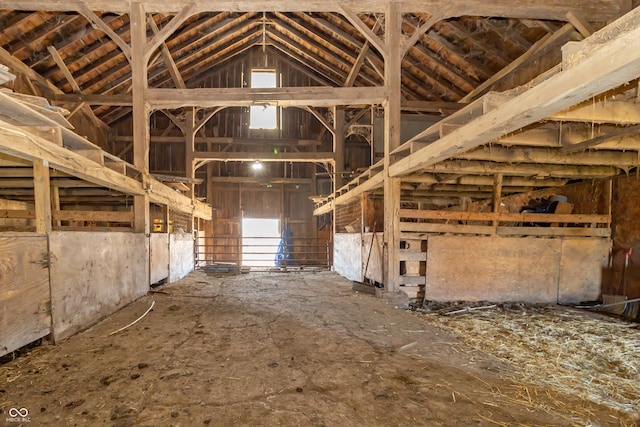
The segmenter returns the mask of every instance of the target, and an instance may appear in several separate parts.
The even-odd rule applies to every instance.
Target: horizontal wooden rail
[[[541,213],[498,213],[476,212],[463,212],[441,211],[423,210],[401,209],[399,213],[400,218],[415,219],[447,220],[462,221],[491,221],[512,222],[535,223],[565,223],[588,224],[611,224],[611,215],[583,214],[563,214]]]

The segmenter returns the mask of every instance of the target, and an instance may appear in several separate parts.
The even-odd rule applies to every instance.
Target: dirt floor
[[[10,408],[27,408],[31,422],[24,425],[77,426],[110,425],[117,426],[280,425],[357,426],[548,425],[605,426],[634,425],[629,416],[557,389],[535,385],[516,367],[467,345],[428,320],[399,308],[404,302],[378,298],[353,291],[349,282],[330,272],[302,273],[257,273],[228,277],[212,277],[198,271],[179,282],[158,289],[90,329],[58,345],[38,347],[26,355],[0,366],[0,425],[4,425]],[[115,335],[108,334],[134,321],[154,302],[154,309],[138,323]]]

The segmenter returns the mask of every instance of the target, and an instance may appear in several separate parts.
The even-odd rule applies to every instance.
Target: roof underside
[[[384,62],[381,55],[345,17],[338,13],[270,12],[208,12],[193,15],[167,40],[165,44],[187,88],[200,87],[205,79],[256,45],[278,51],[281,56],[302,68],[312,79],[313,84],[339,87],[344,85],[361,86],[383,85]],[[559,21],[501,18],[463,17],[439,21],[409,50],[402,63],[402,98],[412,101],[459,101],[489,78],[526,52],[537,42],[560,29],[564,23]],[[37,12],[2,10],[0,14],[0,26],[6,29],[0,35],[0,46],[68,94],[79,90],[84,94],[126,94],[131,92],[131,66],[119,46],[81,14],[73,12]],[[149,86],[157,88],[177,87],[165,60],[159,51],[151,58],[149,70]],[[130,40],[129,18],[127,14],[96,13],[125,43]],[[110,125],[126,116],[120,106],[94,106],[95,115]],[[431,17],[427,14],[414,13],[404,16],[402,27],[404,33],[409,35]],[[380,14],[360,14],[364,23],[382,38],[384,31],[384,17]],[[160,31],[173,17],[154,13],[148,17]],[[76,82],[70,82],[54,57],[56,51]],[[364,61],[359,71],[350,82],[350,72],[364,50]],[[581,37],[572,30],[559,38],[558,44]],[[147,31],[149,37],[154,35],[150,22]]]

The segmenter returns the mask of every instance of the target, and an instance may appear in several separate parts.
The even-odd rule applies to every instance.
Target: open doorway
[[[280,219],[242,218],[242,265],[253,267],[274,267],[276,255],[281,238],[280,233]]]

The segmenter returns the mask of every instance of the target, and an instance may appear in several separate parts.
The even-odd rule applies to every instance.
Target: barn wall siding
[[[169,271],[170,271],[169,280],[171,282],[181,279],[194,270],[194,241],[193,236],[189,233],[175,233],[169,235],[169,258],[170,262]]]
[[[454,300],[503,302],[512,301],[522,301],[532,303],[574,303],[597,299],[600,295],[603,262],[607,259],[610,245],[610,239],[514,238],[462,236],[430,236],[428,240],[425,299],[435,301],[450,301]]]
[[[51,269],[51,294],[54,337],[56,341],[66,338],[90,326],[145,294],[148,290],[147,274],[149,265],[148,252],[148,238],[142,234],[112,232],[104,233],[52,232],[50,236]]]
[[[47,265],[47,239],[45,235],[4,233],[0,238],[0,357],[49,334],[51,325],[49,282],[49,273]]]

